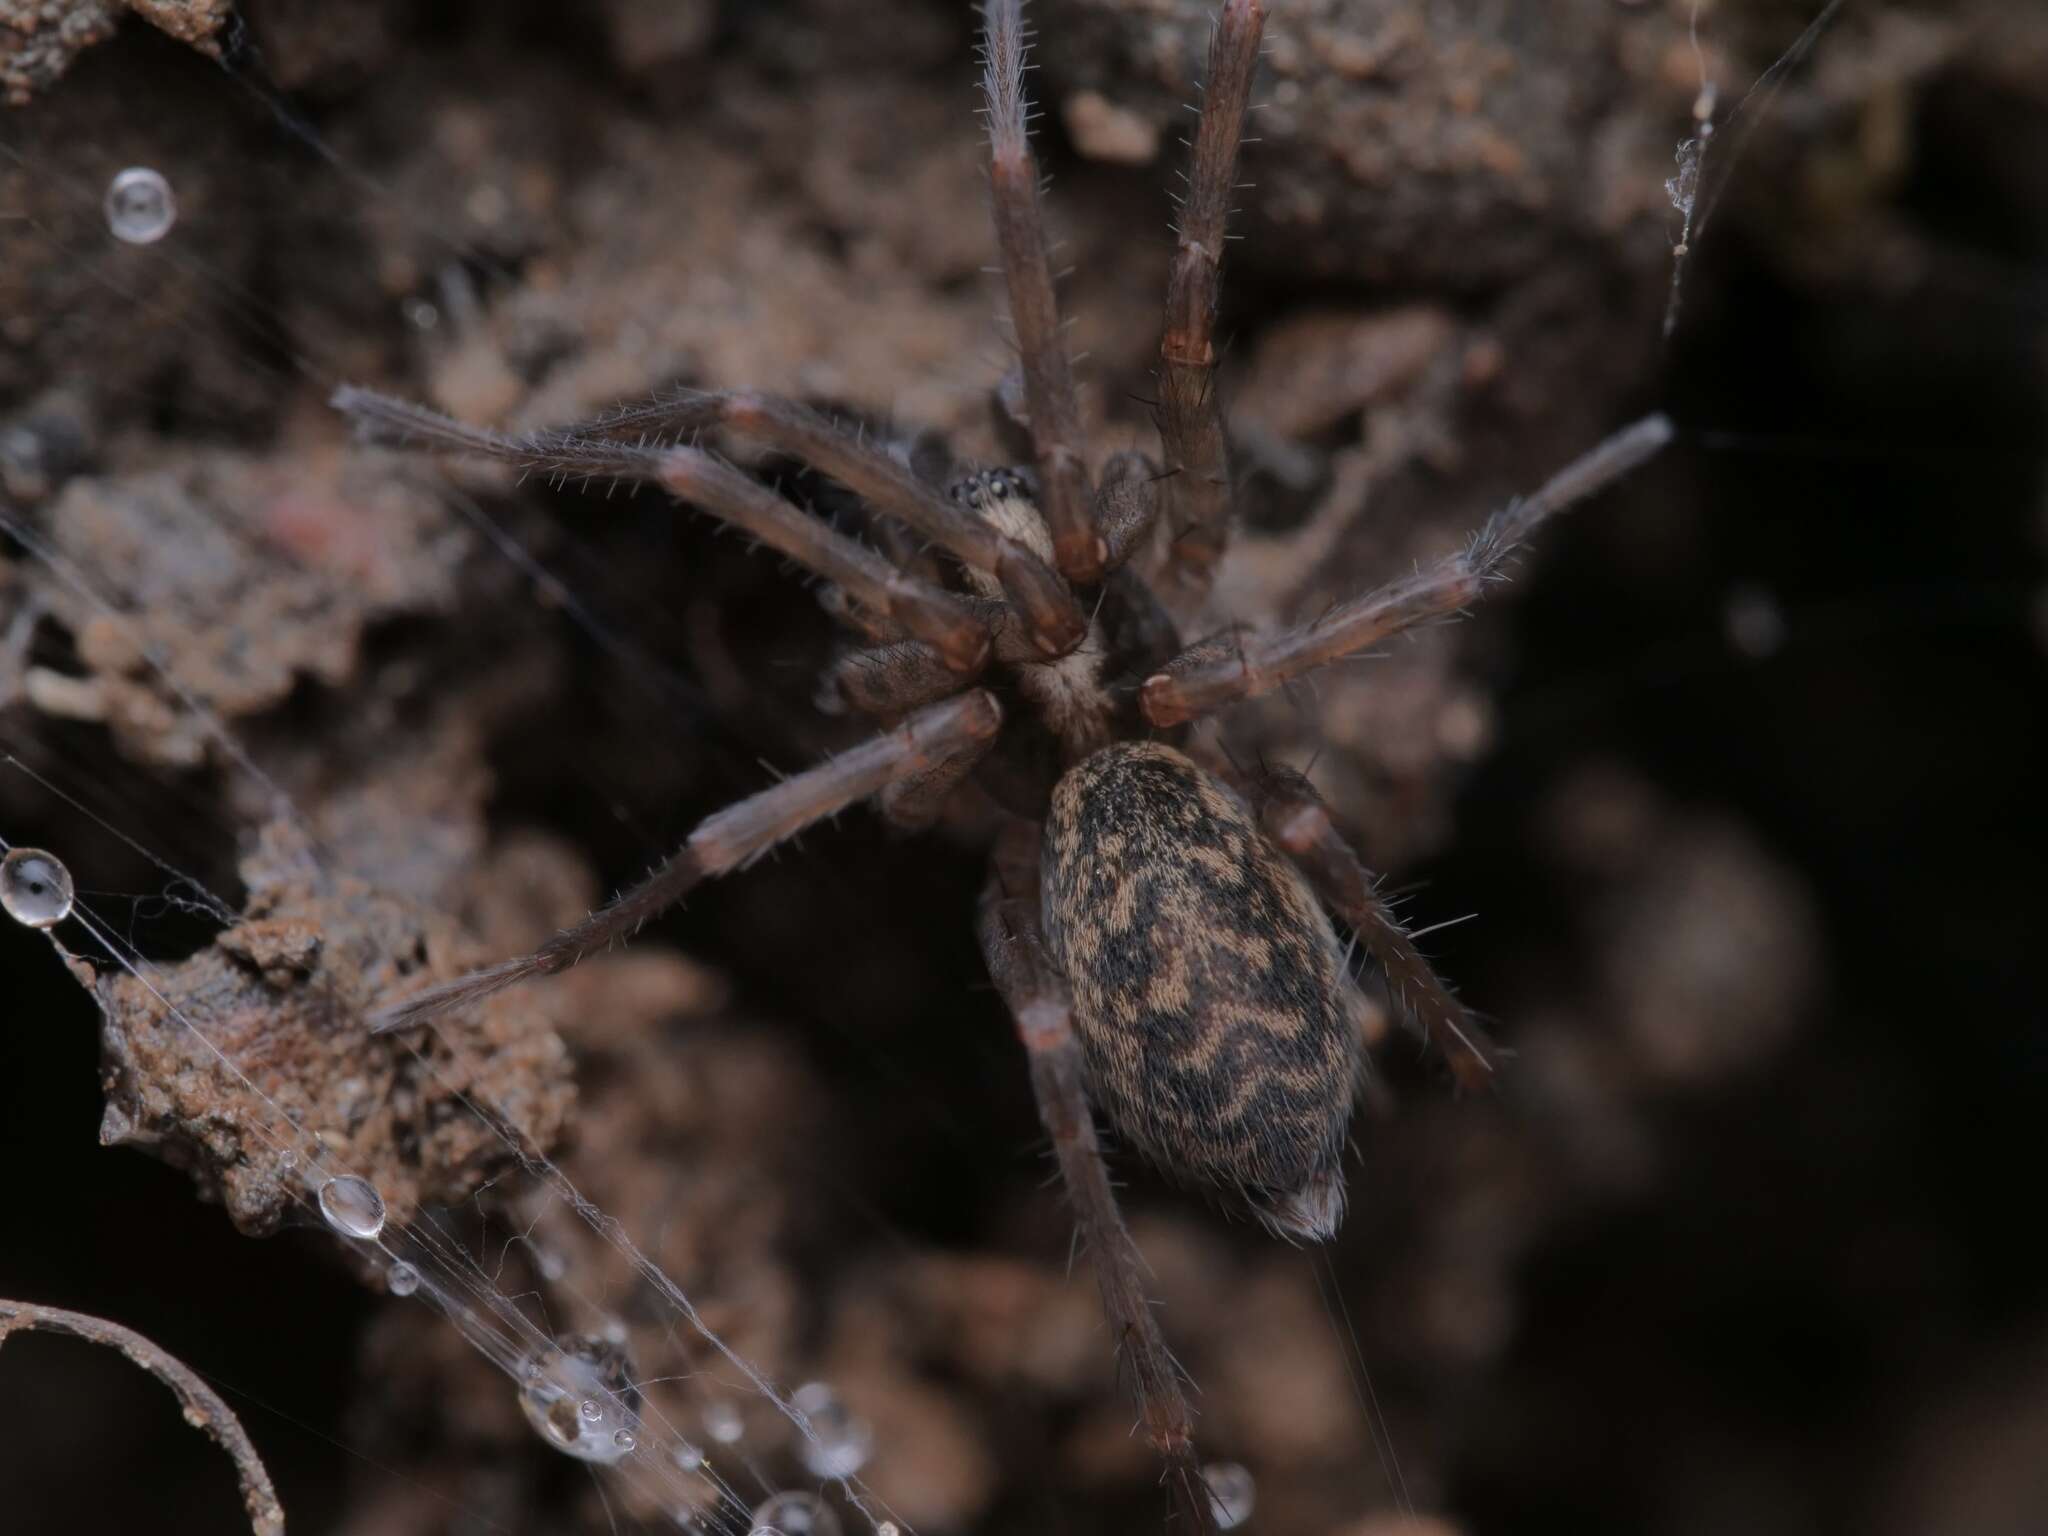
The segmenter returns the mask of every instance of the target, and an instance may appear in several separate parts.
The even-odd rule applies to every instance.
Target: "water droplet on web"
[[[813,1381],[797,1388],[791,1402],[808,1418],[814,1439],[805,1439],[799,1447],[805,1468],[819,1478],[838,1479],[854,1476],[868,1460],[872,1447],[872,1434],[867,1424],[852,1413],[829,1385]]]
[[[589,1335],[565,1335],[556,1345],[527,1363],[519,1389],[521,1407],[533,1427],[551,1446],[581,1460],[603,1464],[618,1462],[635,1447],[640,1400],[629,1358],[622,1349]]]
[[[67,867],[53,855],[35,848],[15,848],[0,863],[0,906],[17,922],[35,929],[51,929],[70,915],[75,889]]]
[[[737,1408],[729,1402],[719,1400],[707,1404],[703,1412],[704,1428],[712,1440],[720,1444],[730,1445],[738,1443],[744,1435],[744,1422]]]
[[[117,239],[130,244],[152,244],[169,232],[176,220],[176,200],[168,182],[160,172],[148,167],[129,167],[117,173],[110,183],[104,199],[104,211],[110,231]]]
[[[817,1495],[801,1492],[786,1492],[773,1495],[753,1511],[749,1536],[841,1536],[842,1527],[836,1514]]]
[[[889,1520],[884,1520],[874,1527],[874,1536],[900,1536],[900,1530],[896,1522]]]
[[[400,1297],[410,1296],[417,1290],[420,1278],[416,1269],[408,1263],[401,1261],[394,1263],[387,1273],[387,1288],[392,1295]]]
[[[346,1175],[324,1181],[318,1192],[318,1202],[322,1216],[331,1228],[349,1237],[368,1240],[375,1240],[383,1229],[386,1217],[385,1203],[376,1187],[367,1180],[355,1175]]]
[[[1232,1530],[1244,1524],[1251,1516],[1255,1503],[1256,1487],[1251,1473],[1243,1465],[1232,1462],[1221,1462],[1204,1467],[1202,1475],[1207,1486],[1217,1525],[1222,1530]]]

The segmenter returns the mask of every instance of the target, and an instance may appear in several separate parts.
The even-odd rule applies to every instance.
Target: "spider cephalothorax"
[[[1247,1204],[1283,1235],[1327,1238],[1342,1212],[1341,1154],[1363,1051],[1359,1014],[1333,917],[1373,956],[1408,1019],[1444,1047],[1462,1078],[1483,1078],[1493,1066],[1462,1008],[1409,940],[1301,774],[1197,761],[1187,723],[1476,601],[1542,520],[1646,460],[1671,434],[1658,416],[1623,430],[1487,523],[1457,554],[1332,607],[1311,623],[1267,634],[1215,627],[1204,600],[1231,528],[1233,491],[1210,336],[1230,197],[1263,20],[1258,0],[1225,0],[1215,29],[1168,289],[1158,374],[1159,466],[1131,451],[1094,461],[1083,442],[1038,207],[1040,176],[1028,142],[1019,0],[991,0],[985,50],[992,207],[1021,365],[1011,418],[1029,425],[1032,468],[979,470],[942,490],[897,455],[797,403],[748,392],[684,392],[566,429],[506,437],[353,388],[336,399],[371,435],[483,454],[554,474],[641,479],[746,532],[822,580],[821,601],[856,639],[827,675],[826,703],[884,724],[880,733],[707,819],[657,873],[537,951],[389,1004],[379,1027],[414,1026],[525,978],[556,972],[634,932],[704,879],[735,870],[805,827],[863,799],[900,826],[928,825],[962,792],[1005,811],[979,915],[983,952],[1027,1051],[1034,1088],[1153,1442],[1188,1527],[1213,1530],[1182,1385],[1142,1286],[1143,1267],[1122,1224],[1097,1144],[1092,1109],[1168,1173]],[[882,551],[847,536],[693,443],[704,433],[743,438],[804,461],[855,495],[872,515]],[[1210,637],[1184,648],[1180,625],[1198,621]]]

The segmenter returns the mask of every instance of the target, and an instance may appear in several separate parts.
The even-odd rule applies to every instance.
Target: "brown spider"
[[[352,387],[334,402],[372,436],[486,455],[554,475],[609,475],[655,483],[825,579],[824,606],[866,641],[831,667],[827,699],[890,723],[879,735],[706,819],[655,874],[538,950],[390,1005],[378,1027],[409,1028],[530,977],[555,973],[637,930],[706,878],[740,868],[806,827],[870,796],[893,824],[924,827],[969,779],[1012,815],[995,848],[979,921],[984,953],[1027,1051],[1034,1086],[1151,1442],[1166,1464],[1177,1512],[1195,1531],[1214,1529],[1180,1378],[1142,1290],[1142,1264],[1122,1223],[1096,1137],[1091,1104],[1165,1172],[1225,1194],[1290,1239],[1328,1239],[1343,1213],[1342,1155],[1364,1040],[1332,914],[1358,935],[1416,1025],[1446,1045],[1462,1079],[1492,1071],[1484,1041],[1389,910],[1302,775],[1199,764],[1181,749],[1187,722],[1476,601],[1545,518],[1635,468],[1670,439],[1661,416],[1629,427],[1487,522],[1462,551],[1289,630],[1182,643],[1177,625],[1204,597],[1229,535],[1233,491],[1211,339],[1228,205],[1264,20],[1258,0],[1226,0],[1212,42],[1160,346],[1158,421],[1165,471],[1134,453],[1115,455],[1092,485],[1040,218],[1038,169],[1028,142],[1021,0],[991,0],[985,15],[984,64],[994,222],[1015,326],[1033,468],[973,472],[943,493],[899,458],[796,403],[748,392],[685,393],[565,429],[505,437]],[[873,551],[696,446],[648,446],[648,430],[692,436],[720,430],[796,456],[950,557],[945,570]]]

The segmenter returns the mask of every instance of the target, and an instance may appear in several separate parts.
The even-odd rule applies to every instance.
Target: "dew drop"
[[[703,1412],[704,1427],[711,1439],[720,1444],[730,1445],[738,1443],[744,1435],[744,1422],[737,1408],[728,1402],[720,1400],[708,1403]]]
[[[773,1495],[753,1511],[749,1536],[841,1536],[842,1527],[836,1514],[818,1496],[805,1492],[786,1492]]]
[[[0,863],[0,906],[17,922],[35,929],[50,929],[64,920],[72,910],[74,890],[69,870],[53,855],[35,848],[15,848]]]
[[[872,1447],[872,1435],[868,1425],[852,1413],[828,1384],[812,1381],[797,1388],[791,1401],[808,1419],[814,1438],[804,1440],[800,1448],[803,1464],[813,1476],[828,1479],[841,1479],[853,1476],[867,1463]]]
[[[1204,1467],[1202,1475],[1207,1486],[1217,1526],[1226,1531],[1242,1526],[1251,1516],[1255,1503],[1256,1487],[1251,1473],[1243,1465],[1232,1462],[1221,1462]]]
[[[149,167],[129,167],[117,173],[110,183],[104,199],[104,211],[110,231],[118,239],[129,244],[149,244],[161,239],[174,225],[177,213],[175,198],[169,183],[161,173]]]
[[[420,1277],[416,1269],[408,1263],[400,1261],[392,1264],[387,1273],[387,1286],[391,1295],[405,1297],[412,1295],[418,1288]]]
[[[368,1240],[375,1240],[383,1230],[386,1217],[385,1203],[376,1187],[367,1180],[355,1175],[346,1175],[324,1181],[318,1192],[318,1202],[322,1215],[330,1227],[349,1237]]]
[[[894,1520],[884,1520],[877,1525],[874,1530],[874,1536],[900,1536],[900,1529]]]
[[[551,1348],[529,1361],[523,1372],[519,1392],[521,1408],[536,1431],[554,1448],[584,1461],[605,1464],[617,1462],[635,1448],[641,1399],[629,1359],[623,1349],[588,1335],[565,1335]]]

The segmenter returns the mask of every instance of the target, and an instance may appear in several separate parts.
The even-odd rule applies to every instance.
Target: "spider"
[[[1041,220],[1039,171],[1028,138],[1021,0],[990,0],[982,48],[992,210],[1020,359],[1016,426],[1029,437],[1030,465],[968,472],[943,489],[902,455],[792,401],[750,392],[686,392],[563,429],[505,436],[355,387],[334,399],[369,439],[478,454],[558,477],[606,475],[648,483],[750,535],[822,581],[821,602],[858,640],[827,672],[826,700],[884,723],[880,734],[707,818],[652,876],[534,951],[393,1003],[376,1027],[406,1029],[626,939],[704,880],[737,870],[810,825],[864,799],[899,827],[928,827],[969,784],[1005,810],[978,916],[983,953],[1026,1051],[1034,1089],[1150,1442],[1187,1527],[1214,1530],[1181,1379],[1143,1290],[1141,1260],[1123,1224],[1098,1142],[1095,1113],[1167,1174],[1218,1193],[1290,1240],[1327,1240],[1343,1215],[1342,1153],[1364,1053],[1359,1001],[1335,924],[1347,926],[1383,970],[1411,1023],[1443,1045],[1462,1081],[1493,1071],[1488,1045],[1382,899],[1302,774],[1197,759],[1189,723],[1424,622],[1453,616],[1481,597],[1540,523],[1651,458],[1672,435],[1660,415],[1628,427],[1486,522],[1461,551],[1278,633],[1225,632],[1185,645],[1180,626],[1199,611],[1231,531],[1232,481],[1212,337],[1227,214],[1264,22],[1259,0],[1225,0],[1216,22],[1165,303],[1156,413],[1163,464],[1123,451],[1091,477]],[[692,442],[711,432],[747,439],[804,462],[856,495],[876,518],[881,551],[845,535]],[[897,529],[942,553],[931,563]]]

